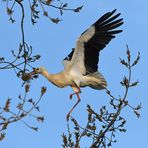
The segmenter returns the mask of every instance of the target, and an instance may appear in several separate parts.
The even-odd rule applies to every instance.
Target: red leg
[[[73,96],[73,95],[77,94],[76,95],[79,93],[81,93],[81,90],[79,88],[78,92],[77,92],[70,94],[69,98],[70,97],[71,100]]]
[[[67,115],[67,116],[66,118],[68,122],[70,115],[74,109],[78,104],[81,100],[79,94],[81,92],[77,92],[77,93],[70,94],[72,95],[76,94],[78,99],[76,103],[72,108]]]

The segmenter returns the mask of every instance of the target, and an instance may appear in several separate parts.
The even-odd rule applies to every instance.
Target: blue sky
[[[143,147],[147,147],[148,118],[147,117],[148,110],[147,105],[148,103],[146,89],[147,76],[146,63],[148,52],[147,47],[148,19],[147,21],[148,8],[147,10],[148,2],[145,0],[140,0],[130,1],[126,0],[122,1],[115,0],[109,1],[106,0],[102,1],[95,0],[91,1],[78,0],[68,5],[71,7],[75,7],[81,5],[85,5],[80,13],[66,12],[62,17],[63,21],[58,25],[51,23],[46,17],[41,17],[37,24],[33,27],[29,21],[29,14],[26,15],[25,29],[27,42],[32,45],[34,49],[34,53],[40,53],[43,58],[33,66],[45,66],[52,74],[60,71],[64,68],[61,63],[62,59],[70,52],[72,47],[75,47],[75,42],[78,36],[93,23],[103,14],[116,8],[119,13],[120,11],[124,20],[124,25],[121,27],[124,31],[120,34],[101,52],[100,59],[99,68],[108,82],[108,88],[117,96],[123,93],[123,90],[119,83],[127,71],[119,63],[119,57],[125,57],[126,44],[128,44],[134,58],[139,50],[141,54],[141,59],[139,64],[134,69],[133,76],[133,80],[140,80],[140,86],[131,89],[128,96],[128,100],[132,105],[136,105],[140,102],[142,103],[141,118],[138,120],[130,109],[125,109],[122,114],[127,120],[126,129],[127,127],[127,132],[123,134],[121,133],[117,134],[117,143],[113,145],[113,148],[128,148],[132,147],[136,148]],[[51,84],[44,78],[41,75],[40,78],[31,82],[31,92],[30,96],[34,97],[38,96],[40,87],[44,85],[47,86],[47,92],[43,99],[40,103],[41,113],[44,114],[46,119],[44,123],[39,125],[40,129],[37,133],[26,127],[21,123],[12,124],[7,131],[6,139],[0,143],[0,147],[7,148],[12,147],[19,148],[34,147],[53,148],[57,148],[61,147],[62,141],[61,135],[66,129],[66,122],[65,118],[67,113],[75,102],[75,97],[71,102],[69,99],[69,95],[72,91],[72,89],[68,87],[63,89],[57,88]],[[18,16],[19,10],[17,7],[15,12],[17,20],[16,24],[11,24],[8,20],[5,9],[5,5],[1,1],[0,10],[0,39],[1,43],[0,50],[0,54],[9,58],[8,53],[13,49],[17,49],[20,39],[19,20],[20,16]],[[82,101],[72,114],[83,126],[87,118],[86,109],[86,105],[89,104],[96,110],[101,106],[107,103],[108,99],[104,91],[96,91],[89,88],[86,88],[82,90],[81,97]],[[0,71],[0,104],[4,103],[8,96],[9,97],[15,98],[24,90],[20,87],[22,82],[16,78],[14,73],[11,71]],[[50,13],[54,16],[58,15],[57,11],[50,10]],[[36,126],[37,123],[33,121],[28,121]]]

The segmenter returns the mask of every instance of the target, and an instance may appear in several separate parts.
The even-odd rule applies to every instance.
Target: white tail
[[[107,82],[104,77],[101,73],[97,71],[97,72],[92,73],[87,76],[93,77],[97,79],[98,79],[98,83],[96,82],[95,86],[94,84],[92,85],[90,84],[89,86],[94,89],[100,89],[98,90],[103,89],[105,89],[107,86]]]

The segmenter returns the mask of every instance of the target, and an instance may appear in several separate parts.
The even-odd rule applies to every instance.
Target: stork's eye
[[[39,71],[39,68],[36,68],[37,71]]]

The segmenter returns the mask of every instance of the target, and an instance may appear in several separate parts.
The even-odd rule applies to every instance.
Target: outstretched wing
[[[117,28],[123,24],[123,19],[117,19],[120,15],[120,13],[113,15],[115,13],[116,9],[111,12],[109,12],[104,15],[98,20],[89,28],[84,32],[81,35],[78,39],[77,42],[76,48],[69,54],[67,58],[64,59],[65,62],[68,61],[75,67],[77,66],[82,74],[89,74],[97,71],[98,67],[99,56],[99,52],[111,41],[111,39],[115,38],[115,34],[122,32],[122,30],[116,30],[116,28]]]

